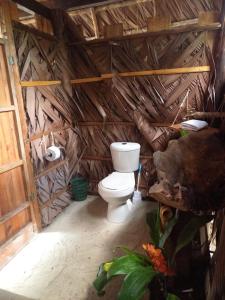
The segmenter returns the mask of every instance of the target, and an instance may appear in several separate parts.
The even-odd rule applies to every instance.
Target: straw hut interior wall
[[[225,199],[225,122],[225,2],[221,0],[147,0],[107,1],[99,0],[95,6],[90,0],[49,0],[0,0],[0,149],[4,149],[0,154],[0,245],[4,246],[15,237],[20,237],[21,249],[32,234],[51,224],[56,218],[73,200],[71,179],[75,176],[81,176],[88,180],[88,193],[98,195],[98,182],[114,171],[109,146],[114,142],[135,142],[140,144],[141,179],[139,187],[146,204],[159,201],[159,211],[162,204],[170,208],[174,218],[186,216],[181,222],[186,222],[186,217],[203,215],[215,220],[213,231],[217,244],[211,260],[208,246],[211,242],[205,232],[205,242],[201,243],[199,249],[207,244],[209,274],[207,290],[208,300],[221,299],[224,294],[225,265],[218,260],[224,261],[225,229],[224,207]],[[189,134],[182,138],[181,121],[198,117],[207,121],[209,126],[200,132]],[[57,160],[46,158],[47,149],[52,146],[60,147],[60,155]],[[11,254],[6,246],[0,253],[0,267]],[[190,269],[189,262],[192,252],[184,257],[184,265]],[[16,253],[19,248],[14,243],[12,252]],[[80,7],[72,8],[74,2],[80,3]],[[127,197],[124,206],[128,207]],[[130,201],[132,208],[135,203]]]
[[[70,201],[68,185],[73,174],[81,174],[89,178],[89,191],[96,194],[98,182],[113,171],[110,155],[110,144],[115,141],[133,141],[141,144],[141,159],[143,166],[143,175],[141,183],[143,194],[147,197],[149,188],[157,178],[152,160],[153,151],[165,149],[169,140],[177,135],[167,125],[178,122],[191,110],[202,111],[213,111],[215,107],[213,80],[214,60],[213,55],[216,32],[196,30],[185,32],[173,32],[166,34],[156,34],[153,20],[158,23],[160,18],[165,23],[157,26],[181,26],[188,19],[193,25],[204,24],[204,19],[208,12],[214,22],[218,20],[218,13],[221,7],[221,1],[200,1],[196,4],[191,0],[179,2],[149,1],[130,1],[117,5],[111,5],[95,8],[96,19],[93,19],[93,10],[88,8],[69,12],[69,16],[59,10],[55,10],[53,19],[57,20],[53,26],[57,38],[39,37],[19,26],[14,26],[14,31],[21,81],[37,81],[60,80],[62,84],[37,87],[31,86],[22,88],[28,124],[28,140],[31,144],[31,154],[35,175],[38,198],[44,227],[49,224],[53,219]],[[123,77],[118,73],[137,72],[147,70],[155,70],[185,68],[200,67],[201,71],[180,74],[178,71],[168,75],[136,76]],[[53,162],[47,163],[43,156],[46,148],[54,143],[62,147],[64,155],[57,163]],[[77,83],[76,79],[104,76],[104,74],[111,74],[109,79],[93,82]],[[206,66],[211,66],[211,72],[202,70]],[[152,30],[152,35],[144,35]],[[46,31],[52,30],[49,25]]]

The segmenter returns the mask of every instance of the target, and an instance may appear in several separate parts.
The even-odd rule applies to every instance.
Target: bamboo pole
[[[97,77],[91,77],[74,79],[70,80],[71,84],[82,84],[86,83],[99,82],[104,80],[111,79],[115,76],[124,77],[135,77],[142,76],[163,75],[185,74],[193,73],[210,72],[210,66],[196,66],[194,67],[175,68],[167,69],[150,70],[136,71],[129,72],[113,73],[107,73]],[[21,81],[20,83],[22,87],[29,87],[48,86],[61,84],[61,81],[57,80],[53,81]]]
[[[21,81],[20,83],[22,87],[32,87],[45,86],[60,85],[61,83],[61,81],[59,80],[53,80],[49,81]]]

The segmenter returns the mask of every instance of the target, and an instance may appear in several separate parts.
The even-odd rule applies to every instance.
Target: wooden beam
[[[48,19],[51,19],[51,9],[34,0],[11,0],[14,2],[21,5],[38,14]]]
[[[61,83],[61,81],[59,80],[54,80],[50,81],[21,81],[20,83],[22,87],[32,87],[45,86],[60,85]]]
[[[5,112],[14,111],[15,110],[15,106],[13,105],[6,107],[0,107],[0,113]]]
[[[46,175],[50,172],[66,164],[69,161],[66,159],[64,160],[63,160],[57,163],[52,166],[48,167],[43,171],[36,175],[35,179],[37,180],[39,178]]]
[[[2,174],[3,173],[11,170],[21,166],[24,164],[23,160],[18,160],[18,161],[6,164],[0,166],[0,174]]]
[[[86,40],[74,42],[69,44],[69,46],[79,45],[81,44],[85,45],[89,45],[105,43],[127,40],[137,39],[151,37],[151,36],[168,35],[181,33],[190,32],[214,31],[216,31],[220,29],[222,24],[218,22],[206,24],[202,25],[197,23],[193,24],[192,23],[188,24],[185,22],[183,20],[181,24],[185,24],[183,25],[178,25],[176,21],[176,23],[172,23],[171,28],[159,30],[157,31],[150,31],[133,34],[129,34],[121,36],[122,37],[108,38],[102,38],[90,40],[88,41]]]
[[[82,84],[86,83],[97,82],[109,79],[111,79],[116,75],[120,77],[135,77],[142,76],[163,75],[185,74],[193,73],[210,72],[210,66],[198,66],[194,67],[175,68],[167,69],[150,70],[138,71],[125,72],[117,73],[110,73],[102,74],[101,76],[97,77],[82,78],[70,80],[71,84]],[[61,81],[21,81],[20,83],[22,87],[30,87],[49,86],[61,84]]]
[[[78,84],[96,82],[102,81],[107,79],[111,79],[116,75],[120,77],[133,77],[142,76],[161,75],[165,75],[184,74],[193,73],[210,72],[210,66],[198,66],[196,67],[189,67],[179,68],[163,69],[155,70],[135,71],[131,72],[113,73],[103,74],[99,77],[95,77],[78,79],[71,80],[71,84]]]
[[[83,9],[87,8],[94,7],[102,6],[114,3],[118,3],[118,0],[93,0],[68,0],[64,1],[60,0],[55,0],[56,4],[56,6],[66,10],[69,9]]]
[[[134,6],[142,3],[150,2],[152,0],[127,0],[125,1],[121,1],[114,3],[109,4],[102,6],[104,5],[99,6],[96,8],[96,12],[98,12],[110,9],[111,10],[119,8]]]
[[[24,31],[28,32],[38,37],[46,39],[46,40],[55,41],[57,40],[55,36],[52,35],[41,31],[35,28],[27,26],[27,25],[21,23],[16,21],[12,21],[13,28],[17,30]],[[35,21],[34,18],[33,20]]]
[[[29,207],[30,205],[31,204],[27,201],[26,201],[17,208],[12,211],[11,211],[5,215],[1,217],[0,218],[0,224],[2,224],[6,222],[10,219],[14,217],[14,216],[18,214]]]
[[[29,143],[35,140],[43,137],[44,136],[48,135],[52,132],[55,132],[62,131],[66,130],[70,128],[70,126],[63,126],[62,122],[57,124],[53,124],[48,130],[42,131],[41,131],[33,135],[28,139],[25,139],[24,143]]]
[[[91,15],[93,23],[93,26],[95,34],[95,38],[98,39],[100,37],[98,24],[95,12],[95,10],[96,9],[92,8],[89,10],[91,11]]]

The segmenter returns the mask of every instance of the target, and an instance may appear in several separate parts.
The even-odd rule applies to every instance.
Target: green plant
[[[143,245],[146,254],[141,254],[125,247],[118,247],[124,252],[123,256],[114,258],[110,261],[101,264],[96,279],[93,284],[98,293],[99,296],[104,295],[104,289],[108,282],[117,276],[123,276],[124,278],[122,286],[118,294],[117,300],[137,300],[141,299],[147,290],[151,282],[156,279],[163,281],[165,288],[163,292],[164,298],[167,300],[175,300],[179,299],[177,296],[168,292],[166,286],[167,278],[175,275],[174,269],[174,265],[176,254],[184,247],[191,242],[199,228],[212,218],[204,216],[198,217],[194,217],[188,222],[180,233],[172,256],[168,255],[165,245],[174,227],[177,223],[178,219],[176,215],[168,222],[162,233],[160,222],[159,211],[155,210],[147,215],[147,224],[149,225],[150,233],[150,243]]]

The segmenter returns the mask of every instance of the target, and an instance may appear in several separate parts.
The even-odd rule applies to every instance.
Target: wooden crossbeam
[[[62,122],[57,124],[53,124],[48,130],[37,132],[39,133],[36,133],[29,138],[25,140],[25,143],[29,143],[37,139],[39,139],[43,137],[44,136],[48,135],[52,132],[57,132],[66,130],[70,128],[70,126],[63,126]]]
[[[46,39],[46,40],[55,41],[57,40],[55,36],[52,35],[41,31],[35,28],[27,26],[27,25],[21,23],[16,21],[12,21],[12,24],[15,29],[28,32],[35,35],[35,36]]]
[[[14,2],[21,5],[38,14],[48,19],[51,19],[51,9],[34,0],[11,0]]]
[[[76,9],[80,9],[93,7],[102,6],[118,2],[118,0],[81,0],[68,0],[64,1],[60,0],[55,0],[58,7],[65,9],[69,9],[71,8]]]
[[[13,217],[21,212],[26,209],[30,206],[30,202],[27,201],[27,202],[22,203],[20,206],[12,211],[11,211],[5,215],[1,217],[0,218],[0,224],[2,224],[9,220],[9,219],[13,218]]]
[[[61,81],[59,80],[54,80],[50,81],[21,81],[20,83],[22,87],[27,87],[42,86],[60,85],[61,83]]]
[[[134,77],[141,76],[162,75],[167,75],[182,74],[193,73],[206,72],[210,72],[210,66],[199,66],[195,67],[189,67],[179,68],[163,69],[153,70],[137,71],[129,72],[113,73],[103,74],[99,77],[95,77],[78,79],[71,80],[71,84],[80,84],[84,83],[97,82],[109,79],[111,79],[116,75],[120,77]]]
[[[129,34],[117,37],[109,38],[103,38],[88,40],[79,41],[71,43],[70,42],[69,46],[83,45],[81,44],[87,45],[91,45],[105,43],[127,40],[131,40],[135,39],[146,38],[153,36],[169,35],[174,34],[189,32],[215,31],[219,30],[221,27],[221,23],[218,22],[205,24],[201,24],[197,23],[198,19],[193,19],[195,20],[190,20],[172,23],[170,28],[151,31],[141,32],[133,34]]]
[[[0,114],[1,112],[5,112],[14,111],[15,110],[15,106],[13,105],[11,105],[7,107],[0,107]]]
[[[94,30],[95,34],[95,38],[99,38],[100,37],[98,24],[95,12],[95,10],[96,9],[92,8],[89,10],[91,11],[91,15],[93,23]]]
[[[23,160],[18,160],[18,161],[6,164],[0,166],[0,174],[2,174],[3,173],[11,170],[21,166],[24,164]]]
[[[82,84],[86,83],[99,82],[104,80],[111,79],[115,76],[124,77],[136,77],[141,76],[162,75],[187,74],[192,73],[210,72],[210,66],[197,66],[195,67],[174,68],[168,69],[149,70],[139,71],[126,72],[116,73],[107,73],[97,77],[92,77],[75,79],[71,80],[71,84]],[[29,87],[48,86],[61,84],[61,81],[21,81],[20,83],[22,87]]]

